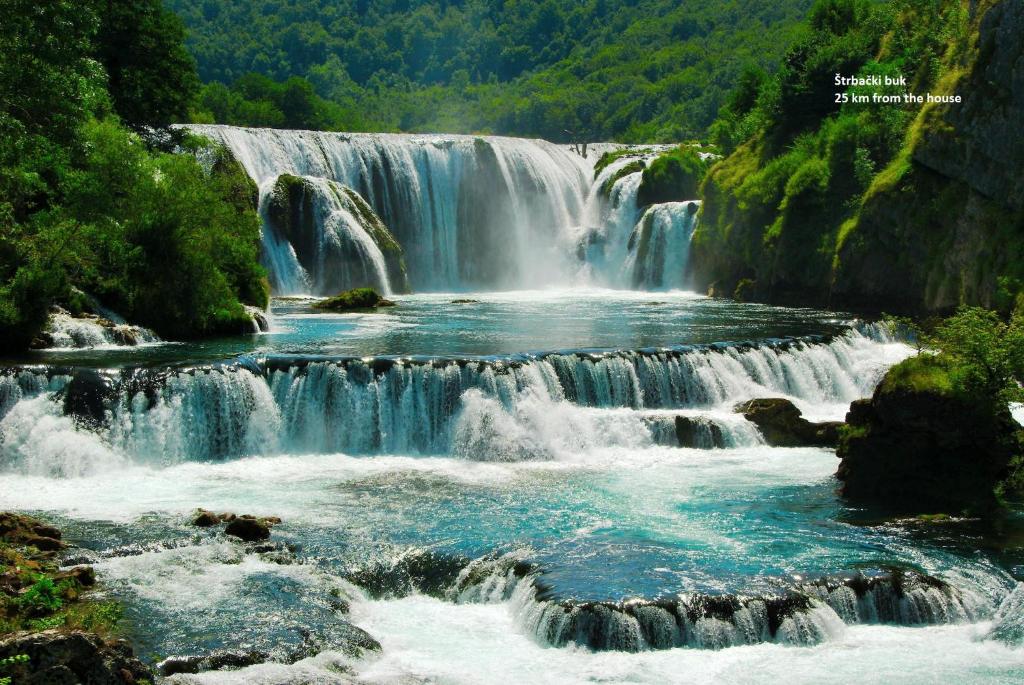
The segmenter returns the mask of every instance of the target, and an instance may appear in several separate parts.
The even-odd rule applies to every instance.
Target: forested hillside
[[[96,301],[166,337],[183,338],[244,331],[252,323],[242,303],[264,307],[269,293],[259,261],[259,229],[250,180],[223,151],[169,132],[166,126],[185,117],[199,84],[191,58],[181,45],[185,33],[177,18],[163,9],[160,0],[95,2],[0,0],[0,150],[0,351],[23,350],[45,324],[51,305],[57,304],[77,314],[89,310]],[[206,158],[205,166],[192,154],[171,154],[181,146]]]
[[[786,47],[796,36],[812,0],[724,0],[716,3],[697,0],[374,0],[256,0],[168,0],[190,30],[188,45],[197,59],[200,77],[207,83],[197,106],[198,120],[263,126],[380,131],[486,132],[566,139],[570,130],[583,138],[649,142],[701,138],[745,68],[775,70]]]

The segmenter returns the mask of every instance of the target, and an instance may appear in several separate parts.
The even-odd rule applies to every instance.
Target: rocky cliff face
[[[865,196],[855,227],[838,251],[830,299],[834,305],[919,312],[943,312],[965,303],[999,308],[1021,288],[1024,256],[1024,138],[1019,133],[1024,127],[1024,6],[1020,0],[1002,0],[988,9],[976,7],[980,17],[976,44],[952,90],[963,102],[925,107],[911,131],[907,161],[899,161],[900,172],[877,181]]]
[[[733,296],[741,283],[745,298],[772,302],[918,314],[947,312],[962,304],[1006,308],[1024,287],[1024,135],[1024,40],[1024,2],[1020,0],[984,0],[972,3],[964,47],[949,50],[936,83],[927,89],[934,94],[960,96],[962,103],[924,104],[909,127],[902,150],[890,164],[878,170],[852,210],[833,199],[848,173],[828,157],[829,169],[804,165],[794,173],[772,149],[768,135],[753,139],[712,171],[704,186],[703,218],[694,240],[693,285],[717,295]],[[773,174],[789,175],[785,197],[763,197]],[[746,182],[758,174],[760,185]]]

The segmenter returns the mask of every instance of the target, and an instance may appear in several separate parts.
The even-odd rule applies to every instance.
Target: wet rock
[[[711,448],[723,447],[725,442],[720,426],[711,421],[689,416],[675,416],[675,433],[680,447]]]
[[[254,542],[269,539],[270,535],[270,528],[271,524],[265,519],[258,519],[254,517],[243,516],[237,518],[229,523],[225,529],[225,533],[230,536],[236,537],[247,542]]]
[[[61,541],[62,533],[56,528],[45,524],[29,516],[3,511],[0,515],[0,540],[10,543],[34,547],[40,551],[51,552],[62,550],[67,546]]]
[[[208,671],[242,668],[263,663],[271,659],[270,653],[255,650],[246,652],[220,651],[205,655],[173,656],[166,659],[157,664],[157,669],[161,675],[166,677],[178,674],[195,674]]]
[[[63,396],[65,413],[74,417],[78,421],[90,427],[103,426],[107,421],[106,411],[108,400],[113,396],[114,392],[112,380],[107,376],[93,369],[79,369],[65,388]]]
[[[67,580],[75,582],[84,587],[93,587],[96,583],[96,577],[95,570],[90,566],[81,565],[70,568],[71,569],[61,571],[54,576],[55,581],[62,581]]]
[[[836,475],[842,483],[841,494],[852,500],[880,503],[902,512],[941,511],[947,512],[984,511],[998,506],[994,488],[1011,474],[1014,457],[1022,452],[1019,429],[1005,404],[993,411],[991,405],[952,391],[947,369],[933,356],[913,357],[890,369],[869,402],[855,403],[847,416],[848,426],[836,453],[842,460]]]
[[[192,525],[199,527],[211,527],[221,523],[222,519],[218,514],[204,509],[198,509],[192,519]]]
[[[147,667],[135,657],[131,648],[126,642],[120,640],[107,642],[94,634],[81,631],[48,630],[36,633],[17,633],[0,641],[0,659],[25,654],[29,662],[12,665],[7,672],[18,685],[57,685],[84,683],[99,685],[119,685],[151,681],[153,676]]]
[[[807,446],[834,447],[838,443],[839,432],[842,422],[830,422],[814,423],[803,418],[800,410],[787,399],[779,398],[753,399],[738,405],[733,409],[756,425],[769,445],[780,447],[796,447]]]
[[[359,311],[385,307],[395,306],[395,303],[384,298],[372,288],[355,288],[317,302],[313,304],[313,308],[337,312]]]

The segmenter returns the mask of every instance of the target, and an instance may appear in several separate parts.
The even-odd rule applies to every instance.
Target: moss
[[[55,628],[78,629],[86,630],[107,638],[116,637],[122,615],[122,607],[115,601],[93,599],[89,594],[89,587],[82,582],[95,577],[90,573],[78,574],[60,570],[53,553],[40,551],[36,546],[27,542],[39,538],[39,529],[54,530],[31,517],[3,513],[0,525],[0,599],[0,634],[22,631],[40,631]],[[59,532],[48,533],[59,536]]]
[[[929,354],[920,354],[903,361],[890,369],[879,388],[880,393],[885,394],[909,391],[917,393],[929,393],[947,397],[954,393],[955,381],[951,365],[944,358]]]
[[[666,202],[691,200],[699,197],[699,188],[708,170],[708,165],[692,147],[681,146],[654,159],[644,170],[637,196],[638,205],[643,206]]]
[[[385,299],[372,288],[355,288],[312,304],[314,308],[338,312],[368,310],[384,306],[394,306],[393,302]]]
[[[618,160],[625,157],[641,157],[651,153],[650,148],[635,148],[628,147],[603,153],[596,163],[594,169],[594,179],[596,180],[605,169],[613,163]]]
[[[614,185],[621,179],[631,174],[642,172],[646,167],[644,161],[639,159],[629,162],[609,177],[602,185],[600,189],[601,194],[606,197],[610,196]]]

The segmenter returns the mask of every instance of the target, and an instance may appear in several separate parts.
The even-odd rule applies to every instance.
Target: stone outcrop
[[[28,656],[28,661],[10,666],[8,673],[18,685],[73,685],[87,682],[91,685],[129,685],[152,680],[152,673],[134,654],[128,643],[122,640],[105,641],[95,634],[79,631],[48,630],[34,633],[24,632],[0,639],[0,659],[22,655]]]
[[[747,401],[736,406],[735,410],[757,426],[768,445],[779,447],[801,447],[806,446],[835,447],[838,441],[841,422],[825,422],[817,423],[806,420],[799,409],[789,400],[782,398],[766,398]]]
[[[841,440],[837,453],[842,459],[837,475],[842,484],[841,494],[852,501],[875,502],[903,511],[980,511],[996,506],[995,487],[1009,475],[1011,460],[1020,452],[1019,427],[1006,409],[996,412],[954,392],[941,382],[943,372],[934,359],[918,357],[891,369],[870,400],[854,402],[847,416],[848,427]],[[938,371],[938,375],[923,374],[922,370]]]
[[[291,245],[300,264],[306,272],[312,276],[314,292],[324,294],[349,288],[367,286],[383,289],[385,285],[376,270],[363,242],[352,233],[365,232],[383,255],[388,283],[394,292],[407,292],[409,288],[402,247],[380,217],[355,190],[329,180],[315,181],[283,173],[277,180],[267,206],[267,216],[272,230]],[[337,222],[331,220],[332,214],[342,218]]]

